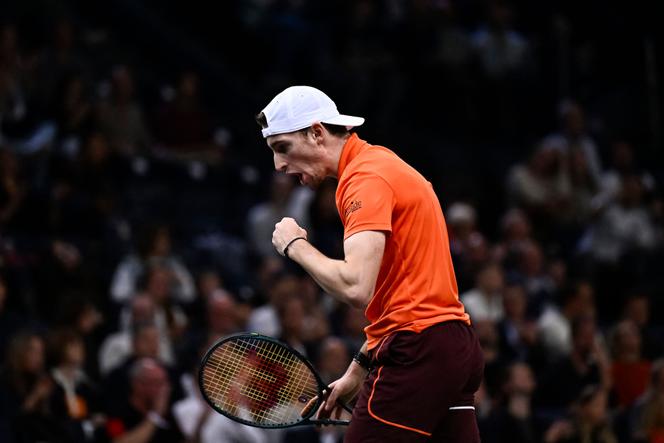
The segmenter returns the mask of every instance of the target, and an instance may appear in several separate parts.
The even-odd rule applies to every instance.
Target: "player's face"
[[[293,133],[275,135],[267,138],[267,142],[273,153],[273,157],[276,170],[291,175],[296,175],[301,184],[315,189],[326,178],[326,174],[323,162],[323,152],[321,147],[316,143],[311,131],[303,132],[298,131]]]

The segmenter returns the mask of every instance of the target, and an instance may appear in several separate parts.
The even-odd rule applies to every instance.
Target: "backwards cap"
[[[261,130],[263,137],[297,131],[305,128],[316,122],[344,126],[348,129],[364,124],[364,118],[340,114],[334,102],[324,92],[309,86],[292,86],[279,93],[262,111],[266,118],[267,127]]]

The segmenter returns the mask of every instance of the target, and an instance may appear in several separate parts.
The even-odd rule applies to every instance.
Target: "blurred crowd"
[[[275,222],[293,216],[308,232],[310,241],[329,257],[343,258],[343,231],[334,202],[336,183],[328,180],[314,192],[271,170],[271,157],[252,118],[268,98],[292,83],[322,86],[345,111],[368,118],[358,135],[372,143],[387,145],[422,171],[438,192],[446,217],[460,295],[480,338],[486,360],[485,379],[475,404],[483,442],[664,443],[664,223],[662,151],[652,150],[634,81],[646,67],[632,54],[634,35],[616,32],[610,14],[596,16],[590,30],[590,5],[533,5],[524,1],[226,1],[217,19],[164,3],[157,14],[150,2],[108,2],[132,20],[90,14],[89,5],[32,0],[0,9],[0,380],[0,442],[36,442],[338,442],[344,435],[341,427],[265,431],[240,425],[212,411],[201,398],[197,383],[199,360],[213,342],[233,332],[254,331],[281,339],[310,358],[327,383],[341,376],[364,339],[365,319],[361,311],[337,303],[297,266],[277,255],[270,242]],[[207,47],[227,65],[219,82],[211,81],[219,72],[199,58],[172,60],[159,51],[187,54],[187,47],[158,48],[149,42],[184,37],[214,42]],[[127,38],[138,21],[144,33],[170,32],[142,43]],[[245,39],[250,54],[240,52],[233,37]],[[210,100],[222,94],[244,102]],[[628,9],[621,18],[621,27],[631,22]]]

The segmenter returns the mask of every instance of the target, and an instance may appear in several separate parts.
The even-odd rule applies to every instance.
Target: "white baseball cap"
[[[273,135],[293,132],[306,128],[316,122],[344,126],[348,129],[364,124],[365,118],[340,114],[334,102],[324,92],[309,86],[292,86],[279,93],[262,111],[266,118],[267,127],[261,130],[264,138]]]

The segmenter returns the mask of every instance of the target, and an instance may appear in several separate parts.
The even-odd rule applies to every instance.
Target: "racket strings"
[[[301,421],[300,412],[304,403],[318,394],[318,385],[308,366],[287,349],[271,341],[248,338],[240,340],[225,342],[213,351],[207,361],[203,374],[203,385],[207,395],[221,410],[244,420],[253,421],[260,424],[283,424]]]

